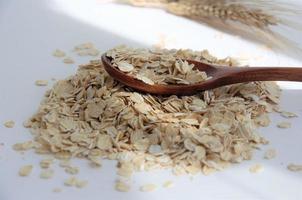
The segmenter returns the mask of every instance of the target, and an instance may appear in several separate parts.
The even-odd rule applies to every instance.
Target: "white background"
[[[225,171],[208,176],[199,175],[193,178],[188,176],[178,177],[173,176],[170,171],[161,171],[149,173],[138,173],[132,179],[132,190],[127,193],[118,193],[113,189],[116,176],[115,161],[104,161],[102,169],[91,169],[85,160],[73,160],[74,164],[80,167],[81,171],[78,177],[89,181],[89,185],[85,189],[68,188],[63,186],[63,180],[70,177],[59,168],[55,167],[55,177],[50,180],[43,180],[39,178],[40,170],[38,166],[41,156],[28,151],[23,155],[12,150],[11,146],[15,143],[31,139],[29,131],[22,127],[22,122],[29,117],[36,111],[46,89],[51,87],[52,83],[46,88],[34,86],[35,79],[62,79],[75,73],[78,65],[87,62],[90,58],[76,57],[71,51],[74,45],[86,42],[93,42],[100,50],[104,51],[117,45],[124,44],[135,46],[150,46],[158,43],[163,39],[167,48],[192,48],[197,50],[208,49],[216,56],[225,56],[229,55],[246,59],[249,64],[267,66],[301,66],[301,61],[293,59],[284,55],[268,51],[259,44],[252,44],[239,38],[224,34],[195,22],[168,14],[161,10],[136,8],[124,5],[104,4],[100,1],[58,0],[34,0],[20,1],[14,0],[8,1],[0,0],[0,123],[12,119],[17,123],[13,129],[8,129],[1,125],[0,130],[0,200],[48,200],[83,199],[87,200],[112,199],[174,199],[275,199],[302,199],[302,172],[294,173],[287,170],[286,166],[290,163],[302,164],[302,136],[301,132],[302,102],[301,84],[293,83],[281,83],[283,90],[282,103],[283,109],[297,113],[301,117],[290,120],[293,128],[284,130],[276,128],[276,124],[284,119],[276,114],[272,114],[272,126],[260,130],[271,143],[255,152],[255,158],[239,165],[235,165]],[[174,180],[175,188],[167,189],[160,188],[154,192],[142,193],[138,189],[141,184],[152,183],[160,185],[167,180]],[[61,60],[50,55],[57,48],[64,50],[77,62],[72,65],[63,64]],[[17,173],[21,165],[31,164],[35,166],[31,175],[26,178],[19,177]],[[262,158],[264,151],[269,148],[277,148],[278,154],[276,159],[267,161]],[[248,170],[251,165],[260,162],[264,167],[264,171],[259,174],[250,174]],[[51,192],[54,187],[60,187],[64,190],[59,194]]]

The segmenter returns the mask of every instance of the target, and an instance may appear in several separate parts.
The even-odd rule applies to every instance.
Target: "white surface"
[[[51,56],[52,50],[59,48],[69,52],[75,44],[92,41],[100,50],[105,50],[119,44],[127,44],[137,46],[149,46],[155,44],[162,38],[166,38],[166,47],[171,48],[177,48],[210,49],[215,55],[222,56],[232,55],[249,57],[249,63],[261,65],[276,65],[301,66],[301,62],[265,50],[258,45],[253,45],[243,40],[216,31],[194,22],[167,14],[161,10],[133,8],[128,6],[111,4],[103,5],[100,1],[52,0],[32,0],[22,1],[13,0],[4,2],[0,0],[0,56],[1,60],[0,73],[0,123],[10,119],[16,122],[15,128],[9,129],[0,126],[0,170],[0,200],[19,200],[23,199],[36,200],[60,200],[71,199],[75,200],[124,199],[172,199],[270,199],[302,199],[302,173],[289,172],[286,167],[290,162],[302,164],[302,136],[301,132],[302,100],[301,84],[291,83],[282,83],[284,90],[282,100],[282,108],[296,113],[301,117],[290,120],[294,126],[290,129],[284,130],[276,128],[276,123],[283,120],[280,116],[273,114],[271,127],[260,130],[271,143],[257,151],[254,159],[232,167],[225,171],[209,176],[198,175],[192,180],[188,177],[175,177],[168,171],[136,174],[132,179],[132,190],[127,193],[117,193],[113,188],[116,177],[114,161],[104,161],[102,169],[92,169],[87,166],[87,162],[80,160],[74,160],[75,164],[81,167],[81,171],[78,177],[89,181],[89,185],[83,189],[68,188],[63,186],[63,180],[68,177],[60,168],[55,168],[55,177],[51,180],[40,180],[39,175],[40,170],[38,164],[41,157],[31,152],[27,152],[23,155],[13,151],[11,147],[14,143],[31,139],[29,131],[22,127],[22,122],[29,117],[36,111],[46,89],[42,87],[36,87],[33,82],[38,79],[64,78],[75,73],[78,64],[87,62],[89,58],[77,58],[74,54],[68,53],[78,61],[73,65],[62,64],[61,60]],[[175,181],[175,187],[171,189],[164,189],[160,187],[157,191],[149,193],[139,192],[138,188],[141,184],[150,183],[162,184],[166,179]],[[34,164],[35,168],[29,178],[22,178],[17,175],[19,167],[26,164]],[[277,149],[278,155],[276,159],[268,161],[261,159],[265,150],[272,147]],[[260,174],[249,174],[248,167],[255,163],[261,163],[264,167],[264,172]],[[61,187],[64,192],[56,194],[51,192],[54,187]]]

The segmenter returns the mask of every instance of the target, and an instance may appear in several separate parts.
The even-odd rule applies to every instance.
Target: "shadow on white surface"
[[[264,40],[261,44],[259,40],[259,33],[254,35],[245,34],[232,30],[232,27],[225,26],[225,27],[217,25],[210,26],[204,23],[188,19],[170,14],[160,9],[144,8],[138,8],[116,3],[106,3],[111,1],[97,0],[88,1],[76,0],[53,0],[52,8],[73,18],[102,29],[114,33],[118,35],[123,34],[124,38],[137,41],[150,46],[155,43],[154,34],[167,40],[167,48],[183,48],[188,46],[191,48],[200,50],[200,46],[206,49],[212,50],[216,53],[218,48],[222,47],[223,51],[227,49],[226,54],[218,51],[219,55],[238,55],[243,52],[232,53],[238,51],[237,45],[250,46],[245,54],[251,53],[251,46],[258,47],[259,54],[257,56],[251,55],[250,64],[253,59],[259,60],[268,49],[264,43],[268,40]],[[285,55],[291,57],[296,60],[301,61],[301,56],[302,41],[300,36],[301,30],[288,29],[287,27],[279,26],[274,29],[276,32],[286,36],[290,35],[289,39],[292,39],[298,48],[275,49],[276,53]],[[296,6],[300,5],[300,1],[294,1],[290,3]],[[269,50],[271,56],[275,57],[274,52]],[[299,22],[301,17],[297,16],[295,21]],[[181,42],[176,40],[182,38]],[[175,27],[176,23],[178,25],[176,30]],[[231,46],[228,40],[232,41]],[[224,48],[227,46],[233,48]]]

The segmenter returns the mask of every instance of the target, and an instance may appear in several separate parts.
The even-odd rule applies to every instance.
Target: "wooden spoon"
[[[130,87],[140,91],[153,94],[166,95],[191,95],[197,93],[201,91],[212,89],[231,84],[258,81],[302,81],[302,68],[282,67],[236,67],[216,66],[191,60],[187,60],[188,63],[195,65],[195,68],[201,71],[205,71],[207,75],[213,77],[210,79],[199,83],[187,85],[158,85],[160,84],[150,85],[145,83],[132,77],[121,71],[115,67],[111,63],[111,59],[104,54],[102,57],[102,59],[105,69],[113,78],[122,83]]]

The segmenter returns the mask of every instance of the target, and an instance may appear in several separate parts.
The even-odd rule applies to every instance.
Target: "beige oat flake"
[[[131,72],[134,68],[134,66],[133,65],[128,63],[124,61],[119,61],[121,62],[116,63],[117,66],[121,71],[126,72]]]
[[[53,54],[52,55],[56,57],[64,57],[66,54],[64,51],[57,49],[53,52]]]
[[[64,181],[64,185],[67,186],[76,186],[77,182],[77,178],[73,176],[69,178]]]
[[[287,118],[291,118],[298,117],[298,115],[294,113],[286,111],[282,111],[281,114],[282,117]]]
[[[140,187],[140,191],[145,192],[149,192],[153,191],[158,187],[154,184],[146,184]]]
[[[70,166],[66,166],[65,168],[65,172],[70,174],[74,175],[79,173],[79,168],[77,167]]]
[[[40,176],[41,179],[48,179],[52,178],[54,174],[54,170],[50,169],[45,169],[41,171]]]
[[[13,128],[15,126],[15,122],[13,120],[9,120],[3,123],[3,125],[7,128]]]
[[[290,163],[287,167],[287,169],[291,171],[296,172],[302,171],[302,165],[301,165]]]
[[[76,185],[74,185],[78,188],[83,188],[87,186],[88,185],[88,181],[84,180],[77,180]]]
[[[163,187],[166,188],[172,188],[174,185],[175,184],[171,181],[166,181],[163,183]]]
[[[36,80],[35,83],[35,85],[40,86],[47,86],[48,84],[48,80]]]
[[[252,166],[249,168],[250,173],[259,173],[263,171],[264,170],[263,166],[259,164],[256,164]]]
[[[48,168],[52,165],[50,164],[53,164],[54,160],[51,158],[47,159],[44,159],[40,161],[40,167],[43,168]]]
[[[281,122],[277,124],[277,127],[280,128],[284,129],[289,128],[291,128],[291,123],[289,122],[284,122],[286,121],[282,122]]]
[[[264,157],[264,158],[269,160],[275,158],[277,154],[277,151],[274,149],[269,149],[265,152]]]
[[[32,173],[33,166],[31,165],[26,165],[22,167],[21,167],[19,171],[19,176],[26,176],[30,175],[31,171]]]
[[[66,64],[73,64],[74,62],[75,61],[71,58],[67,57],[63,59],[63,62]]]
[[[115,185],[115,189],[120,192],[128,192],[130,189],[130,185],[120,180],[119,180],[117,181],[116,181]]]
[[[74,51],[76,51],[90,49],[94,48],[94,47],[93,43],[87,42],[88,43],[83,43],[75,46],[74,49]]]

